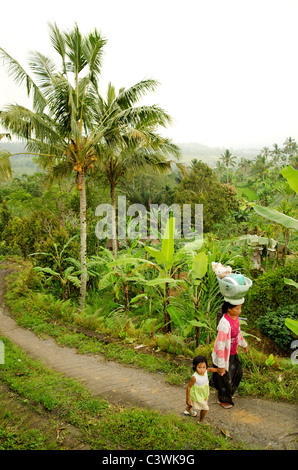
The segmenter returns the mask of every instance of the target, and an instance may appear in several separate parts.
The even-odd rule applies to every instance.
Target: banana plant
[[[79,289],[81,285],[81,282],[77,275],[72,271],[75,269],[72,265],[64,270],[60,271],[55,271],[48,267],[35,267],[34,270],[50,276],[45,279],[48,284],[52,279],[57,279],[59,282],[62,291],[61,296],[62,299],[67,300],[70,295],[70,283],[74,286]]]
[[[175,218],[171,217],[168,221],[163,235],[161,250],[148,246],[145,247],[146,251],[155,259],[154,267],[158,270],[159,274],[157,278],[147,281],[145,286],[155,287],[162,298],[163,306],[163,315],[164,323],[163,328],[166,333],[170,333],[172,329],[171,324],[173,319],[176,314],[175,311],[170,304],[170,298],[171,296],[170,289],[178,286],[179,285],[185,284],[185,280],[175,278],[178,272],[186,261],[188,256],[192,256],[195,249],[199,249],[203,245],[203,240],[199,239],[192,242],[187,243],[180,249],[175,252],[174,242],[175,224]]]
[[[202,251],[193,253],[193,257],[188,260],[188,275],[185,281],[188,289],[169,307],[171,311],[171,316],[175,324],[181,331],[183,336],[190,336],[194,337],[195,346],[198,346],[202,334],[204,331],[204,342],[208,344],[212,340],[216,333],[216,325],[217,313],[221,306],[223,301],[216,276],[213,271],[212,266],[212,261],[219,261],[225,264],[233,264],[233,258],[239,257],[239,254],[232,258],[229,257],[229,244],[219,249],[216,244],[210,246],[207,253]]]
[[[68,246],[77,236],[76,234],[64,245],[60,251],[59,251],[57,243],[53,243],[54,253],[46,252],[38,252],[30,254],[30,256],[45,256],[51,259],[52,263],[52,267],[42,267],[40,266],[34,267],[34,270],[44,274],[44,275],[48,275],[47,282],[49,282],[53,279],[58,279],[62,292],[61,297],[65,300],[69,297],[70,293],[70,283],[74,286],[79,289],[81,285],[81,282],[78,276],[79,276],[80,272],[78,271],[74,271],[75,267],[71,266],[64,268],[65,264],[70,258],[65,257],[66,250]]]
[[[298,220],[273,209],[258,205],[254,205],[254,210],[260,215],[279,224],[283,227],[283,231],[285,240],[286,248],[288,243],[291,231],[298,231]],[[282,169],[281,173],[287,180],[292,189],[297,193],[298,189],[298,170],[296,170],[289,165]]]
[[[175,224],[175,218],[171,217],[167,222],[162,240],[161,250],[149,246],[145,246],[145,250],[149,253],[154,260],[149,259],[139,258],[137,253],[134,257],[131,253],[126,253],[107,265],[107,268],[111,268],[119,270],[124,266],[131,269],[128,281],[134,281],[138,283],[149,290],[153,290],[160,296],[163,306],[163,329],[166,333],[171,331],[171,310],[170,305],[171,289],[185,283],[185,280],[177,279],[176,277],[177,273],[186,262],[194,257],[194,253],[202,246],[203,240],[199,239],[184,244],[184,246],[175,252],[174,242]],[[111,284],[115,279],[115,272],[111,271],[101,280],[101,285],[107,281]],[[143,273],[149,268],[158,272],[158,276],[148,280]],[[137,297],[136,301],[145,298],[146,294],[141,297]]]
[[[138,241],[136,240],[128,250],[126,253],[118,253],[116,260],[110,251],[106,249],[102,249],[105,254],[104,258],[98,257],[94,258],[94,263],[102,264],[105,270],[105,274],[99,279],[98,288],[100,290],[110,287],[113,289],[115,301],[119,303],[122,292],[124,312],[128,312],[130,305],[145,296],[141,294],[132,299],[130,285],[133,283],[138,284],[142,286],[145,280],[144,276],[142,274],[146,267],[146,260],[139,258],[141,250],[138,250],[136,254],[132,256],[132,251],[137,245]]]
[[[208,270],[208,257],[205,252],[198,252],[192,260],[186,281],[188,287],[187,294],[191,300],[193,305],[191,317],[189,319],[189,312],[187,312],[180,306],[177,307],[171,306],[171,315],[175,322],[181,329],[187,333],[189,333],[189,327],[195,330],[194,338],[196,347],[198,346],[201,329],[202,328],[210,329],[202,312],[203,308],[201,304],[202,295],[205,289],[205,284],[203,280],[205,277]]]
[[[194,306],[194,319],[189,322],[195,329],[195,345],[197,348],[199,341],[200,331],[200,327],[209,328],[205,322],[200,321],[200,302],[202,295],[205,286],[203,280],[207,272],[208,268],[208,257],[205,252],[199,252],[194,258],[192,264],[189,279],[189,288],[191,296],[192,301]]]
[[[193,306],[193,319],[189,322],[195,329],[195,334],[194,336],[196,348],[198,346],[202,328],[207,331],[206,343],[209,344],[211,332],[214,330],[213,324],[213,320],[215,320],[217,312],[222,303],[219,287],[216,277],[213,272],[212,267],[212,262],[216,257],[216,253],[208,251],[208,253],[202,252],[198,253],[193,260],[187,281],[188,283],[188,290]]]

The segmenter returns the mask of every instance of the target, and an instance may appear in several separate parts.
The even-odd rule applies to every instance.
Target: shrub
[[[293,305],[289,305],[285,307],[280,307],[273,311],[268,309],[267,313],[258,319],[257,325],[261,332],[273,339],[275,342],[281,349],[286,350],[290,348],[291,343],[293,340],[293,335],[290,329],[285,326],[285,319],[287,318],[298,319],[298,305],[297,304]]]
[[[281,307],[285,307],[297,303],[298,298],[297,291],[293,286],[286,285],[284,282],[284,278],[289,278],[295,280],[297,283],[297,261],[283,267],[280,267],[274,271],[265,272],[256,279],[253,280],[253,285],[246,295],[242,310],[243,316],[248,316],[250,323],[256,323],[257,319],[266,314],[267,310],[275,310]]]

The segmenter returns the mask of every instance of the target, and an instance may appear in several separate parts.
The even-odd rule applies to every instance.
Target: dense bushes
[[[298,306],[296,303],[295,305],[291,305],[280,307],[275,310],[268,309],[266,314],[259,318],[257,322],[257,325],[261,332],[273,339],[280,348],[287,351],[290,347],[293,340],[293,335],[290,329],[285,326],[285,319],[288,318],[298,320]]]
[[[248,292],[242,310],[243,314],[248,317],[250,325],[255,324],[260,317],[266,314],[268,309],[275,311],[276,309],[297,303],[298,298],[297,291],[293,286],[286,285],[284,282],[284,278],[289,278],[297,281],[298,264],[297,261],[293,261],[293,262],[283,267],[279,267],[274,271],[265,272],[253,281],[253,287]]]

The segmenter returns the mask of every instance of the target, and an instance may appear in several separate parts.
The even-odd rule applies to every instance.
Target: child
[[[199,423],[204,423],[204,419],[209,408],[208,406],[209,388],[208,372],[217,372],[217,368],[209,367],[207,365],[207,361],[206,357],[202,356],[196,356],[193,360],[193,368],[194,372],[188,385],[186,391],[186,402],[187,406],[183,414],[197,416],[197,412],[200,410]]]

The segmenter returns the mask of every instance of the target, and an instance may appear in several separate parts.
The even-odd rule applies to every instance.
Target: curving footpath
[[[40,359],[50,368],[79,381],[93,394],[105,398],[112,403],[150,408],[165,413],[174,413],[179,415],[184,419],[192,419],[183,415],[185,404],[185,387],[174,386],[167,384],[161,373],[151,373],[111,361],[107,361],[102,355],[80,355],[73,349],[59,346],[52,338],[42,339],[29,330],[21,327],[10,317],[8,312],[4,305],[2,295],[0,313],[0,333],[16,344],[34,359]],[[217,404],[216,394],[211,390],[209,401],[210,410],[207,415],[207,419],[212,425],[217,427],[226,435],[232,438],[239,439],[253,447],[264,449],[297,449],[297,426],[298,408],[296,404],[278,403],[257,398],[241,397],[235,398],[235,406],[227,411]],[[0,280],[0,292],[3,286],[3,271]]]

